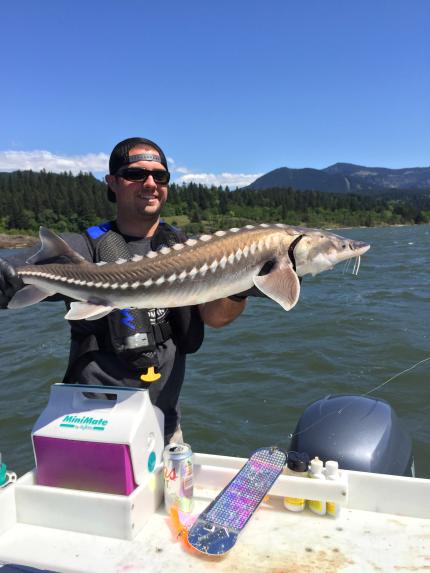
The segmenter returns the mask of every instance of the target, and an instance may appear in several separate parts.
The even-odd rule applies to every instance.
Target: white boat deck
[[[0,573],[37,570],[67,573],[151,573],[250,572],[284,573],[421,572],[430,571],[430,480],[398,477],[344,471],[342,482],[336,483],[281,476],[272,488],[268,501],[262,504],[239,537],[236,546],[223,557],[211,558],[191,552],[180,542],[162,505],[155,511],[133,539],[119,539],[118,528],[113,530],[112,537],[93,533],[105,525],[109,527],[108,513],[100,513],[100,524],[89,502],[88,511],[81,510],[94,496],[100,508],[121,497],[79,492],[85,505],[75,502],[84,533],[46,526],[50,519],[55,524],[62,520],[67,528],[67,516],[61,515],[69,502],[59,501],[54,488],[32,485],[30,473],[14,484],[0,491]],[[195,514],[199,513],[232,477],[245,461],[244,459],[195,454]],[[315,499],[341,499],[344,504],[339,517],[318,516],[309,512],[291,513],[283,508],[282,495],[299,496]],[[40,507],[47,503],[44,493],[53,494],[47,518],[43,516]],[[34,511],[27,511],[31,504]]]

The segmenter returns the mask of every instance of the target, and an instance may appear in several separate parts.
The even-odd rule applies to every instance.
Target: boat
[[[188,571],[200,573],[209,571],[251,573],[330,572],[423,571],[430,570],[430,480],[413,477],[413,463],[406,436],[399,428],[391,408],[382,401],[362,401],[359,397],[339,396],[326,398],[306,409],[297,425],[293,442],[298,448],[315,433],[313,444],[323,460],[338,450],[341,469],[337,480],[317,480],[289,475],[286,470],[280,475],[230,551],[223,556],[211,557],[195,552],[187,544],[163,505],[163,471],[158,459],[152,470],[126,495],[51,485],[40,485],[36,453],[36,468],[0,490],[0,573],[34,572],[83,573],[174,573]],[[194,452],[194,514],[198,515],[238,473],[247,459]],[[318,515],[310,511],[293,512],[285,509],[283,501],[285,496],[334,503],[340,510],[338,516]],[[354,439],[349,460],[345,426],[334,429],[338,421],[332,412],[339,412],[339,403],[347,414],[347,428],[355,426],[355,413],[361,424],[350,434]],[[55,417],[45,411],[36,423],[32,438],[39,432],[49,433],[49,425]],[[146,428],[153,439],[150,449],[155,447],[155,417]],[[371,428],[380,430],[380,439],[368,439]],[[359,463],[367,464],[366,471],[344,468]],[[69,392],[61,385],[54,385],[52,392]],[[399,475],[382,472],[393,468],[393,458]],[[63,419],[65,410],[75,417],[63,404],[58,420]],[[145,408],[150,407],[146,398],[138,396]],[[99,410],[92,419],[101,420]]]

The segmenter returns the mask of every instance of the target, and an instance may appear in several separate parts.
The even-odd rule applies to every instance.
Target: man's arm
[[[206,325],[217,328],[222,327],[227,325],[237,318],[242,313],[246,306],[246,298],[238,300],[233,300],[229,298],[224,298],[199,305],[199,310],[201,318]]]

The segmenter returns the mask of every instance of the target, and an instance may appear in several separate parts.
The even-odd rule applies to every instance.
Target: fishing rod
[[[389,378],[385,381],[379,384],[370,390],[364,393],[359,395],[359,397],[365,397],[382,388],[389,383],[402,375],[411,371],[422,364],[430,360],[430,355],[409,367],[397,373]],[[288,434],[288,438],[292,439],[293,438],[300,435],[317,426],[324,420],[331,416],[336,414],[340,415],[353,403],[353,399],[342,408],[333,412],[330,412],[305,428],[297,432],[293,432]]]

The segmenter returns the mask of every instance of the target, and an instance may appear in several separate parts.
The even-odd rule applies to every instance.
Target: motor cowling
[[[317,456],[324,461],[337,460],[341,469],[404,476],[414,476],[412,441],[393,409],[386,401],[357,395],[330,395],[313,403],[308,406],[297,423],[290,446],[292,450],[308,453],[311,459]]]

